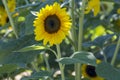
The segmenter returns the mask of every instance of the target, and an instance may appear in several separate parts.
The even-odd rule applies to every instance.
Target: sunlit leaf
[[[28,46],[21,49],[16,52],[25,52],[33,50],[42,50],[46,48],[43,46],[31,45],[33,46]]]
[[[92,54],[94,53],[82,51],[78,52],[72,53],[74,54],[69,57],[65,57],[58,60],[60,62],[64,64],[68,64],[81,63],[90,64],[95,66],[96,64],[96,59],[94,55]]]

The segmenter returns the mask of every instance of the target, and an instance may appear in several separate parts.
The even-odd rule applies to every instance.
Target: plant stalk
[[[75,13],[74,15],[75,9],[75,0],[71,0],[69,1],[70,5],[70,13],[72,20],[72,26],[71,31],[71,35],[74,45],[73,44],[74,48],[74,51],[77,51],[77,36],[75,24]]]
[[[10,21],[10,23],[13,29],[13,31],[17,39],[18,39],[17,31],[16,31],[13,19],[12,20],[12,16],[7,5],[7,1],[6,0],[2,0],[3,3],[5,8],[8,15],[8,17]]]
[[[58,63],[60,68],[61,74],[61,76],[62,80],[65,80],[64,71],[64,65],[60,63]],[[58,55],[57,53],[57,59],[60,59],[61,58],[61,54],[60,45],[56,45]]]
[[[83,28],[84,18],[85,4],[87,0],[82,0],[82,4],[81,11],[79,17],[79,28],[78,41],[78,51],[81,51],[82,49],[82,44],[83,32]],[[81,64],[79,63],[77,64],[76,65],[76,71],[75,69],[76,73],[76,77],[77,75],[76,80],[81,80]]]
[[[115,49],[115,51],[111,61],[111,65],[114,65],[115,61],[117,57],[120,45],[120,35]]]

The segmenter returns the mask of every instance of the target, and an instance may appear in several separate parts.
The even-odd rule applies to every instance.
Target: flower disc
[[[60,22],[59,18],[55,15],[52,15],[48,16],[45,20],[45,24],[44,22],[45,27],[45,31],[52,34],[53,33],[57,32],[60,28]]]

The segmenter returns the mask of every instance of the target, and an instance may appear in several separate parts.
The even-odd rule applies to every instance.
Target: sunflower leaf
[[[90,64],[96,66],[96,59],[94,55],[90,52],[80,51],[81,52],[76,52],[72,55],[69,57],[65,57],[58,60],[57,61],[64,64],[68,64],[81,63]]]
[[[28,46],[21,49],[15,52],[25,52],[35,50],[42,50],[46,48],[44,46],[32,45],[33,46]]]
[[[99,47],[103,47],[106,41],[110,39],[114,36],[114,34],[110,34],[110,35],[101,36],[95,39],[93,42],[94,45]]]
[[[120,71],[119,71],[112,66],[108,63],[103,62],[99,64],[98,65],[96,68],[96,73],[100,76],[108,80],[116,80],[120,79]]]
[[[115,34],[111,34],[107,35],[98,37],[93,41],[83,43],[83,46],[86,47],[96,46],[99,47],[103,47],[106,42],[107,41],[113,37],[114,35]]]

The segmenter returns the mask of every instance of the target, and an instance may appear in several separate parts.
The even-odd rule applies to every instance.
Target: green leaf
[[[39,43],[34,40],[34,35],[32,34],[33,35],[29,35],[21,37],[18,39],[13,39],[8,41],[4,41],[0,40],[0,63],[2,64],[7,60],[10,62],[8,59],[13,60],[11,61],[15,61],[15,60],[12,59],[12,58],[16,59],[17,62],[18,60],[22,60],[22,56],[24,61],[28,58],[29,58],[31,62],[31,59],[35,58],[33,57],[37,55],[35,54],[39,52],[37,51],[33,51],[29,52],[29,51],[25,53],[20,53],[16,54],[18,53],[13,51],[16,51],[26,46],[30,46],[31,45]]]
[[[0,67],[0,74],[6,73],[10,73],[14,71],[18,68],[18,66],[14,64],[6,64]]]
[[[9,63],[13,64],[17,64],[21,66],[25,66],[24,65],[33,61],[34,61],[34,60],[37,56],[38,55],[40,54],[40,51],[30,51],[26,52],[21,52],[23,53],[19,52],[15,52],[7,56],[5,60],[2,62],[6,64],[11,64]]]
[[[31,14],[30,14],[26,16],[25,27],[25,35],[29,35],[34,33],[34,31],[33,22],[35,18],[36,17]]]
[[[79,60],[69,57],[64,57],[57,60],[57,61],[63,64],[70,64],[79,63]]]
[[[106,42],[107,41],[113,37],[115,35],[112,34],[107,35],[98,37],[93,41],[83,43],[84,48],[85,47],[89,47],[94,46],[101,47],[102,48]]]
[[[120,78],[120,71],[119,71],[112,66],[108,63],[103,62],[97,65],[99,66],[96,67],[96,71],[98,75],[108,80],[119,80]]]
[[[101,36],[95,39],[93,42],[94,45],[99,47],[103,47],[106,41],[110,39],[115,35],[111,34],[108,34],[110,35]]]
[[[42,50],[46,48],[43,46],[31,45],[33,46],[28,46],[21,49],[15,52],[25,52],[33,50]]]
[[[63,63],[64,64],[68,64],[81,63],[90,64],[96,66],[96,59],[94,55],[92,54],[94,53],[82,51],[78,52],[72,53],[74,54],[69,57],[65,57],[58,60],[56,61]]]
[[[39,72],[33,73],[31,77],[36,78],[45,77],[46,76],[50,76],[51,74],[47,71],[41,71]]]

